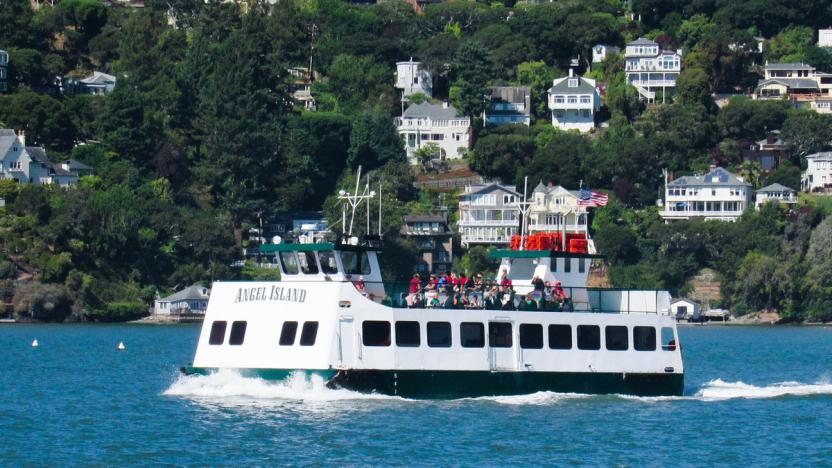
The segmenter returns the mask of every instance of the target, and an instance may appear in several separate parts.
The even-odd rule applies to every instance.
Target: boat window
[[[506,322],[489,322],[489,347],[498,347],[505,348],[512,347],[512,335],[511,324]]]
[[[354,274],[367,275],[371,273],[368,256],[366,252],[340,251],[341,259],[346,274]]]
[[[322,251],[318,253],[321,269],[324,274],[337,274],[338,272],[337,264],[335,258],[334,252],[330,251]]]
[[[287,321],[283,323],[283,324],[279,341],[279,345],[284,346],[292,346],[295,340],[298,324],[298,322],[294,321]]]
[[[316,339],[318,328],[318,321],[313,321],[311,322],[305,322],[302,329],[300,339],[300,346],[314,346]]]
[[[296,274],[299,272],[298,263],[296,252],[290,251],[282,251],[279,256],[281,263],[282,269],[285,274]]]
[[[315,257],[314,252],[310,251],[305,251],[303,252],[298,252],[298,258],[301,272],[305,274],[318,274],[318,266]]]
[[[571,258],[564,258],[564,273],[569,273],[571,272],[571,268],[572,260]]]
[[[477,322],[464,322],[460,324],[460,342],[462,347],[467,348],[483,348],[485,345],[485,341],[484,324]]]
[[[543,349],[543,327],[539,324],[521,324],[519,328],[520,340],[520,347],[526,349]]]
[[[396,345],[400,347],[420,347],[420,331],[419,322],[413,321],[398,321],[395,323]]]
[[[622,351],[626,351],[628,348],[628,331],[626,326],[605,326],[605,336],[606,348],[607,350]]]
[[[582,350],[600,350],[600,327],[595,325],[579,325],[577,328],[577,334],[578,348]]]
[[[588,260],[584,259],[578,259],[579,274],[580,273],[584,273],[586,270],[586,262],[588,262]]]
[[[227,321],[216,321],[212,323],[212,325],[209,340],[209,345],[222,345],[224,341],[227,324]]]
[[[675,338],[673,329],[670,327],[662,327],[661,332],[662,345],[662,349],[666,351],[675,351],[677,346],[677,342]]]
[[[234,321],[232,324],[229,340],[229,345],[242,345],[244,341],[247,325],[247,321]]]
[[[452,342],[451,337],[451,325],[447,322],[427,322],[427,341],[429,347],[451,347]]]
[[[557,267],[558,259],[556,258],[551,258],[550,261],[550,271],[553,272],[557,272]]]
[[[362,324],[362,333],[364,346],[379,346],[383,347],[390,346],[391,342],[391,331],[390,322],[384,321],[364,321]]]
[[[572,349],[572,331],[570,325],[554,324],[549,326],[548,329],[549,349]]]
[[[633,329],[633,341],[634,349],[638,351],[656,351],[656,331],[655,327],[643,326],[635,326]]]

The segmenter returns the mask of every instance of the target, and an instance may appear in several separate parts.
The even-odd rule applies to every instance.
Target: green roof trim
[[[498,249],[491,249],[489,252],[489,256],[496,259],[507,258],[585,258],[604,258],[603,256],[599,255],[568,252],[562,252],[547,250],[520,250]]]
[[[330,251],[334,250],[341,251],[380,251],[381,247],[373,247],[361,245],[338,244],[332,243],[318,243],[310,244],[291,243],[289,244],[263,244],[259,246],[260,253],[266,253],[290,251],[300,252],[303,251]]]

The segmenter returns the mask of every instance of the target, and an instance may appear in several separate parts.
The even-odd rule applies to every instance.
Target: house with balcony
[[[587,207],[579,203],[580,191],[576,190],[569,190],[561,186],[556,186],[550,183],[545,185],[541,181],[533,190],[530,197],[532,203],[529,210],[529,221],[527,227],[529,234],[541,232],[553,232],[567,234],[582,234],[585,238],[589,238]],[[589,251],[594,252],[594,245]],[[565,234],[561,239],[566,239]]]
[[[750,204],[752,200],[752,186],[741,177],[731,173],[720,167],[713,167],[705,174],[680,177],[665,183],[665,196],[663,209],[659,214],[667,222],[678,220],[686,220],[696,218],[708,220],[731,221],[736,221]]]
[[[493,182],[486,184],[465,187],[464,191],[459,197],[459,219],[458,223],[462,246],[467,247],[473,245],[485,245],[508,246],[512,236],[519,233],[519,212],[517,203],[521,200],[523,194],[517,193],[515,186],[503,185]]]
[[[0,129],[0,180],[13,180],[21,184],[33,184],[40,185],[55,184],[63,188],[67,188],[77,184],[78,176],[58,164],[54,164],[48,159],[45,149],[41,147],[26,146],[25,134],[22,130],[18,135],[12,129]]]
[[[608,45],[600,44],[596,44],[592,49],[592,63],[598,63],[603,62],[606,58],[608,56],[620,53],[621,49],[618,47]]]
[[[832,151],[827,152],[822,152],[811,154],[806,156],[807,164],[807,168],[804,172],[802,177],[801,188],[804,192],[813,193],[828,193],[832,192]]]
[[[656,102],[657,92],[661,92],[661,102],[666,102],[668,93],[675,92],[676,82],[681,71],[682,59],[682,53],[681,49],[675,51],[667,50],[662,50],[657,42],[644,38],[640,38],[627,44],[625,51],[625,71],[627,83],[635,87],[638,91],[641,97],[649,102]]]
[[[401,234],[415,242],[419,258],[415,269],[420,273],[443,273],[450,271],[453,258],[453,251],[452,232],[448,223],[447,215],[408,215],[403,218],[404,223],[401,229]]]
[[[756,191],[755,206],[758,210],[762,204],[770,202],[777,202],[786,205],[792,205],[797,203],[797,191],[777,183],[773,183]]]
[[[429,97],[432,97],[432,78],[430,73],[423,64],[410,58],[410,60],[406,61],[397,62],[397,66],[395,87],[402,90],[402,99],[413,94],[420,93],[424,94]]]
[[[750,161],[758,164],[762,170],[767,172],[775,169],[779,166],[780,161],[788,157],[788,152],[786,143],[780,136],[780,130],[774,130],[767,133],[766,138],[752,143],[741,151],[742,157],[744,161]]]
[[[585,78],[574,74],[571,68],[568,76],[553,80],[553,85],[548,91],[548,106],[551,111],[552,125],[557,128],[564,130],[577,130],[581,132],[590,132],[595,126],[595,114],[600,108],[600,94],[594,79]]]
[[[9,60],[9,56],[8,52],[4,50],[0,50],[0,92],[8,92],[8,76]]]
[[[395,124],[405,146],[408,161],[414,165],[419,163],[415,152],[429,144],[434,144],[438,152],[433,159],[460,159],[469,148],[471,131],[471,121],[469,117],[461,116],[457,110],[446,102],[441,104],[422,103],[418,104],[411,104],[404,112],[402,116],[395,119]]]
[[[530,126],[531,106],[531,91],[529,87],[504,86],[491,87],[491,93],[485,110],[483,116],[484,125],[520,124]]]
[[[303,67],[292,67],[287,69],[291,79],[291,87],[293,100],[306,111],[316,111],[316,102],[311,92],[312,83],[320,78],[315,70],[310,72],[309,68]]]
[[[754,99],[787,99],[791,101],[794,107],[810,109],[820,113],[832,113],[832,74],[816,70],[812,65],[796,62],[798,63],[766,63],[764,70],[764,78],[759,81],[754,93]]]

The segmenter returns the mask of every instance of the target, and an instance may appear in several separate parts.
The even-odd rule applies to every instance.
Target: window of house
[[[334,252],[330,251],[322,251],[318,253],[318,255],[321,269],[324,274],[337,274],[338,272],[337,264],[335,258]]]
[[[588,96],[581,96],[580,98],[580,102],[584,104],[587,104],[591,102],[590,97]]]
[[[279,257],[281,262],[282,268],[284,273],[292,275],[299,273],[299,267],[297,257],[295,252],[288,251],[284,251],[279,253]]]
[[[362,336],[364,346],[381,347],[390,346],[391,342],[391,331],[390,322],[384,321],[364,321],[362,324]]]
[[[595,325],[579,325],[577,328],[577,333],[578,349],[585,350],[600,350],[600,327]]]
[[[626,326],[605,326],[605,341],[607,350],[622,351],[626,351],[628,348],[628,331]]]
[[[415,321],[397,321],[395,325],[396,345],[400,347],[420,347],[420,331],[419,322]]]
[[[548,326],[548,333],[549,349],[565,349],[567,350],[572,348],[572,333],[570,325],[562,324],[554,324]]]
[[[561,95],[559,95],[554,97],[554,101],[555,103],[559,103],[561,104],[565,102],[565,97]]]
[[[677,342],[675,338],[673,329],[670,327],[662,327],[661,331],[662,349],[666,351],[675,351],[677,346]]]
[[[316,339],[318,328],[318,321],[313,321],[311,322],[305,322],[302,329],[301,333],[300,342],[300,346],[314,346]]]
[[[279,341],[279,345],[284,346],[291,346],[294,344],[297,330],[298,326],[298,322],[294,321],[287,321],[283,323],[283,324]]]
[[[573,87],[578,87],[578,79],[576,78],[572,78],[568,79],[568,87],[572,88]]]
[[[451,339],[451,326],[449,322],[427,322],[427,341],[429,347],[451,347],[452,342]]]
[[[300,271],[305,274],[318,274],[318,266],[316,261],[314,252],[310,251],[305,251],[303,252],[298,252],[298,256]]]
[[[227,321],[216,321],[212,323],[209,339],[209,345],[222,345],[224,341],[227,324]]]
[[[467,348],[481,348],[485,346],[484,324],[477,322],[464,322],[460,324],[460,342],[462,347]]]
[[[568,103],[573,104],[577,103],[577,96],[568,96],[567,101]]]
[[[510,323],[504,322],[489,322],[489,347],[507,348],[512,347],[513,340],[512,339],[512,328]]]
[[[633,343],[635,351],[656,351],[656,331],[655,327],[643,326],[635,326],[633,329]]]
[[[367,275],[371,273],[369,261],[367,253],[365,252],[341,251],[340,253],[345,272],[348,274],[354,274]]]
[[[244,341],[247,325],[247,321],[234,321],[232,324],[229,340],[229,345],[242,345]]]
[[[521,348],[526,349],[543,349],[543,327],[539,324],[521,324],[519,328],[519,339]]]

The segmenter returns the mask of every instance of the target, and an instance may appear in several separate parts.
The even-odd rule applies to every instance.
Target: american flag
[[[607,204],[608,200],[608,195],[604,193],[600,192],[596,192],[585,189],[581,189],[578,201],[578,206],[603,206]]]

